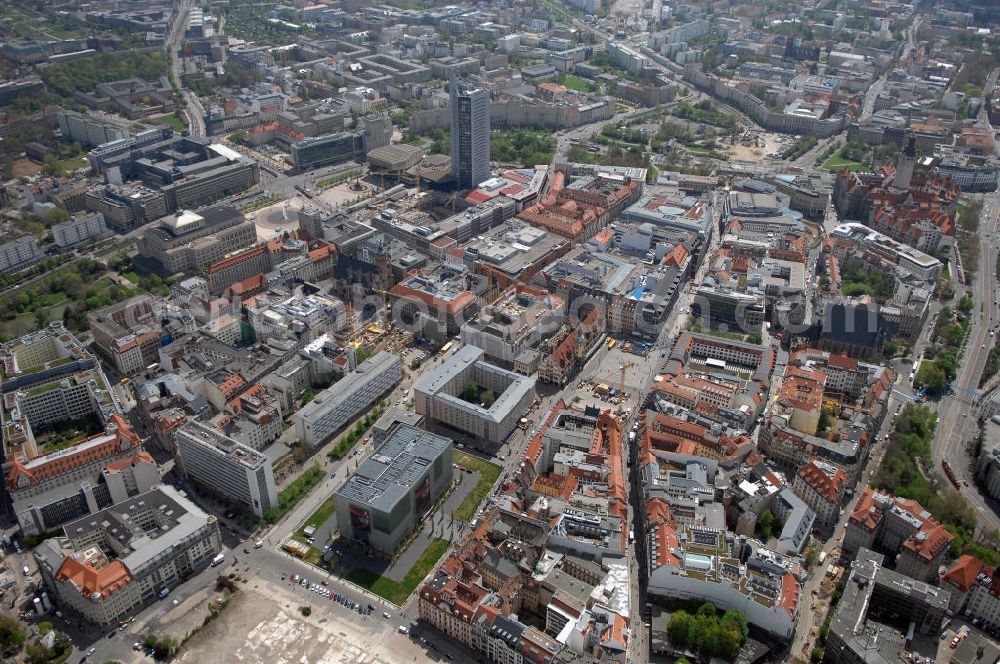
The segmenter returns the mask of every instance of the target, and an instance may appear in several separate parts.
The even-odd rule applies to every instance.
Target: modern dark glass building
[[[490,177],[490,94],[488,90],[475,87],[457,77],[453,77],[450,82],[451,142],[452,173],[459,189],[472,189]]]

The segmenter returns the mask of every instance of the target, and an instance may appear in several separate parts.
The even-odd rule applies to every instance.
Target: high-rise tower
[[[450,80],[451,145],[452,173],[460,189],[472,189],[490,177],[490,95],[488,90],[472,86],[454,75]]]
[[[915,143],[915,139],[911,134],[906,147],[900,156],[893,179],[892,190],[898,193],[904,193],[909,190],[914,169],[916,156]]]

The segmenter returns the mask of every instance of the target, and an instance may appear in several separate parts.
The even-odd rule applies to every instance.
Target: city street
[[[934,449],[934,466],[940,468],[943,461],[948,461],[959,482],[963,484],[962,492],[976,511],[982,525],[1000,529],[1000,521],[995,502],[987,503],[971,481],[973,461],[967,451],[967,446],[977,433],[978,405],[975,399],[980,377],[995,339],[989,332],[1000,326],[1000,309],[997,305],[996,261],[1000,243],[1000,230],[998,226],[1000,215],[1000,194],[994,193],[983,197],[983,216],[979,225],[980,248],[978,269],[970,291],[974,301],[970,327],[964,353],[957,368],[956,388],[937,403],[936,408],[940,419],[935,434]]]

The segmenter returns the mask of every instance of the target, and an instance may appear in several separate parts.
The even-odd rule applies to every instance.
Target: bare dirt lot
[[[24,176],[31,176],[41,171],[42,165],[28,159],[22,158],[14,161],[12,165],[12,176],[16,178]]]
[[[407,638],[395,632],[395,624],[374,615],[354,622],[348,621],[337,606],[301,595],[293,595],[283,586],[275,584],[260,584],[255,589],[252,582],[249,587],[244,586],[231,605],[217,618],[197,633],[185,644],[174,661],[180,664],[203,664],[206,660],[206,653],[211,653],[212,664],[247,663],[289,664],[294,663],[326,664],[400,664],[404,662],[425,661],[425,653]],[[312,614],[305,618],[298,609],[308,603]]]

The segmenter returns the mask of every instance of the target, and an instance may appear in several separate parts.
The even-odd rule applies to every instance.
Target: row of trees
[[[734,659],[743,641],[747,638],[749,631],[746,618],[739,611],[727,611],[720,617],[714,604],[706,601],[692,614],[684,610],[675,611],[671,616],[668,626],[668,630],[672,644],[682,647],[691,647],[697,649],[704,658],[719,657],[730,660]]]

